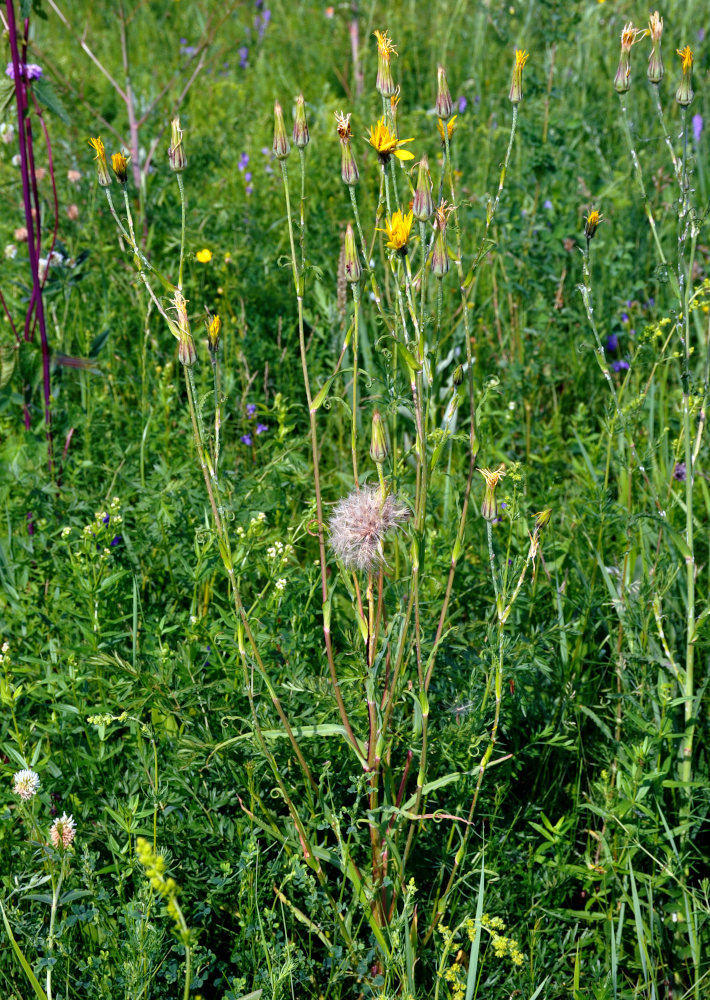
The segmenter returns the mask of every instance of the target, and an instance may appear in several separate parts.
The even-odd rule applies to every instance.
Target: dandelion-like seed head
[[[31,799],[37,794],[40,784],[40,779],[38,774],[34,771],[30,769],[24,769],[14,774],[13,792],[23,800],[27,801]]]
[[[60,848],[65,850],[73,843],[76,833],[76,828],[73,816],[69,816],[65,813],[53,823],[50,829],[50,837],[52,845],[56,848]]]
[[[346,567],[369,571],[384,562],[383,543],[388,532],[403,525],[410,516],[410,509],[394,494],[390,494],[383,500],[380,487],[364,487],[339,501],[330,520],[330,544],[336,555]]]

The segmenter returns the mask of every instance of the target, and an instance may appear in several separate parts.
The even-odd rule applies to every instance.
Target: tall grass
[[[51,347],[53,472],[35,413],[46,350],[2,351],[5,529],[0,547],[6,820],[2,829],[4,949],[0,961],[8,995],[65,996],[358,996],[698,997],[707,991],[705,694],[708,488],[703,466],[710,297],[705,246],[701,5],[670,5],[665,13],[665,78],[645,81],[649,38],[625,28],[620,70],[614,75],[624,20],[605,4],[461,7],[433,4],[425,31],[420,8],[290,6],[103,8],[13,12],[52,87],[37,99],[70,110],[69,125],[49,116],[58,204],[53,220],[61,259],[50,263],[41,292]],[[7,223],[2,297],[14,317],[37,270]],[[157,66],[150,37],[160,30],[173,42]],[[694,51],[696,93],[689,104],[689,83],[688,42]]]

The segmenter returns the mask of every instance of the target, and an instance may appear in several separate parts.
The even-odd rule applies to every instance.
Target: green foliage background
[[[397,970],[378,980],[369,928],[346,892],[360,964],[347,975],[312,927],[335,940],[332,913],[307,864],[276,835],[283,815],[270,770],[254,740],[238,660],[237,635],[194,450],[174,341],[148,303],[95,180],[87,136],[101,134],[110,153],[129,141],[125,104],[79,44],[81,37],[120,87],[128,87],[121,49],[122,20],[143,160],[153,163],[131,195],[148,254],[174,277],[181,209],[166,157],[170,116],[180,113],[187,151],[188,255],[185,293],[196,330],[207,307],[222,316],[226,411],[224,457],[244,597],[288,717],[301,727],[338,721],[322,650],[313,495],[282,186],[271,148],[275,98],[288,110],[303,91],[309,118],[307,335],[312,378],[319,385],[333,370],[347,326],[338,292],[338,257],[351,205],[342,183],[333,112],[351,111],[362,218],[375,218],[377,165],[362,137],[380,113],[373,28],[387,27],[397,46],[401,133],[434,164],[441,151],[433,112],[437,63],[443,62],[459,112],[453,145],[462,228],[471,254],[497,186],[510,123],[509,84],[514,46],[530,51],[516,141],[493,233],[497,247],[480,270],[470,299],[477,385],[487,388],[479,407],[480,464],[509,466],[500,497],[508,506],[495,538],[515,566],[525,554],[530,513],[552,507],[543,563],[521,591],[507,635],[505,693],[498,749],[509,757],[487,776],[466,860],[446,922],[452,928],[475,914],[484,848],[487,912],[502,918],[526,957],[520,968],[486,951],[478,996],[571,997],[707,996],[707,624],[703,619],[696,637],[697,726],[690,788],[678,782],[677,760],[683,703],[659,636],[652,600],[660,596],[666,639],[679,665],[685,653],[684,484],[673,476],[682,457],[678,345],[661,349],[675,313],[668,275],[658,266],[612,86],[622,25],[645,22],[647,9],[631,3],[554,0],[317,5],[309,2],[262,5],[178,2],[76,3],[33,12],[32,54],[52,89],[44,97],[58,191],[57,248],[65,259],[47,279],[57,483],[47,476],[38,343],[23,344],[1,394],[0,624],[9,647],[2,664],[0,733],[6,778],[0,791],[3,906],[37,974],[53,960],[56,992],[70,997],[177,996],[184,952],[135,860],[135,836],[154,837],[166,851],[195,942],[194,995],[231,999],[261,988],[272,997],[398,995]],[[492,598],[478,484],[455,588],[451,622],[431,688],[431,779],[460,773],[428,800],[429,813],[467,814],[490,723],[489,683]],[[46,889],[30,882],[46,862],[10,787],[19,754],[42,775],[37,821],[72,812],[79,829],[54,957],[42,947],[47,923]],[[659,233],[672,249],[676,237],[677,193],[640,53],[635,52],[629,112]],[[613,375],[640,454],[668,515],[661,519],[628,453],[597,363],[581,296],[584,215],[593,207],[605,217],[591,246],[596,316],[602,335],[618,337],[610,358],[630,364]],[[675,146],[683,123],[673,96],[681,46],[694,48],[696,99],[688,113],[708,121],[706,5],[693,0],[666,4],[664,107]],[[322,792],[355,842],[366,806],[363,775],[339,738],[316,736],[304,741]],[[12,233],[24,222],[14,147],[0,145],[0,244],[17,243],[17,257],[0,259],[0,287],[14,317],[25,307],[29,286],[27,250]],[[451,451],[450,511],[432,534],[422,579],[424,610],[441,602],[467,461],[467,436],[459,434]],[[432,819],[422,825],[410,870],[422,915],[458,844],[455,825]],[[334,390],[322,434],[324,499],[331,504],[351,489],[346,393]],[[707,399],[708,249],[702,228],[696,258],[691,377],[695,428]],[[710,495],[702,447],[694,487],[698,601],[708,601]],[[452,271],[443,285],[445,326],[438,376],[445,387],[461,357],[460,297]],[[457,994],[436,972],[444,944],[437,934],[417,967],[418,996]],[[709,130],[703,126],[690,148],[692,199],[705,219]],[[372,402],[397,407],[384,389],[375,310],[365,317]],[[27,997],[27,980],[5,941],[0,964],[6,996]],[[358,630],[342,595],[335,635],[339,650],[358,650]],[[280,770],[295,790],[300,777],[285,740],[273,739]],[[294,551],[278,568],[267,551],[280,539]],[[39,182],[49,225],[54,220],[49,173]],[[354,655],[343,685],[355,692],[362,670]],[[263,729],[278,729],[271,705],[258,700]],[[206,353],[197,374],[200,391],[211,391]],[[402,729],[397,744],[403,759],[415,736]],[[14,343],[9,323],[1,319],[1,345]],[[358,64],[352,59],[352,23],[358,25]]]

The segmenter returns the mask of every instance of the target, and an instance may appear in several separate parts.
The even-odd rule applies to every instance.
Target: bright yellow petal
[[[411,151],[405,150],[400,150],[398,149],[394,151],[394,155],[401,160],[407,160],[414,159],[414,155]]]

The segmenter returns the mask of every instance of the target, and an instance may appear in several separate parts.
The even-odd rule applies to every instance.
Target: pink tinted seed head
[[[383,541],[388,531],[400,527],[410,516],[409,508],[395,495],[389,494],[383,502],[380,487],[364,487],[339,501],[335,508],[330,521],[331,536],[330,543],[333,550],[346,567],[369,571],[384,560]]]

